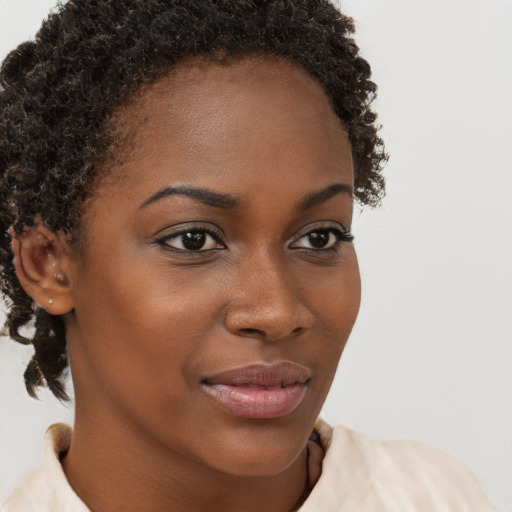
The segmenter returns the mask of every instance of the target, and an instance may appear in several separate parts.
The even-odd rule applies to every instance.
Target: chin
[[[264,428],[252,433],[248,431],[238,433],[230,436],[222,449],[223,455],[222,459],[218,458],[212,462],[218,469],[226,473],[238,476],[269,476],[279,474],[291,466],[303,452],[306,448],[310,431],[305,431],[300,433],[294,432],[283,433],[281,429],[274,429]]]
[[[301,447],[299,450],[292,453],[286,453],[278,454],[270,450],[261,449],[259,454],[252,454],[246,457],[240,457],[238,454],[236,458],[227,461],[227,467],[222,471],[228,474],[242,477],[271,476],[280,474],[290,467],[297,459],[306,447]]]

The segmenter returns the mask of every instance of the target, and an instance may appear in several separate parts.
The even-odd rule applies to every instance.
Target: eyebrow
[[[304,199],[300,202],[299,209],[303,212],[317,205],[326,201],[339,194],[348,194],[352,199],[353,195],[353,190],[352,186],[346,184],[338,183],[330,185],[323,189],[306,195]]]
[[[224,209],[232,209],[239,205],[240,201],[229,194],[218,193],[207,189],[184,186],[176,186],[178,187],[169,186],[158,191],[141,204],[138,210],[140,210],[162,199],[170,196],[179,195],[191,198],[209,206]]]
[[[177,195],[184,196],[200,202],[206,205],[222,209],[233,209],[240,205],[240,200],[228,194],[220,193],[207,189],[194,187],[182,186],[168,186],[158,191],[147,199],[139,206],[138,211],[164,198]],[[326,201],[339,194],[346,194],[353,198],[353,188],[349,185],[338,183],[329,185],[325,188],[306,195],[300,202],[297,208],[303,212],[317,205]]]

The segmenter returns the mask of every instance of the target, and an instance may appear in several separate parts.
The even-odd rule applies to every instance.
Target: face
[[[73,316],[67,318],[67,336],[78,407],[137,430],[142,437],[199,464],[230,474],[274,474],[287,468],[303,449],[331,384],[342,351],[354,323],[359,308],[360,286],[357,262],[351,238],[353,168],[348,138],[320,86],[302,70],[283,60],[253,57],[223,65],[196,61],[183,66],[171,76],[145,90],[118,115],[118,127],[134,126],[121,163],[111,169],[88,205],[85,217],[85,244],[72,263]]]

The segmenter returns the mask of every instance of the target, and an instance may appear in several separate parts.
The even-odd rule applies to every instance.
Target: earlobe
[[[67,244],[62,236],[54,233],[43,225],[29,228],[20,236],[13,236],[12,247],[16,272],[21,285],[24,289],[37,303],[51,314],[58,315],[69,313],[74,307],[73,297],[71,292],[70,261]]]

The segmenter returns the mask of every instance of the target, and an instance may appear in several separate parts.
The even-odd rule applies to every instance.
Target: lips
[[[205,390],[225,409],[235,415],[247,418],[264,419],[278,418],[290,414],[300,405],[306,394],[310,373],[307,369],[300,365],[287,362],[268,365],[251,365],[232,369],[208,376],[202,382]]]

